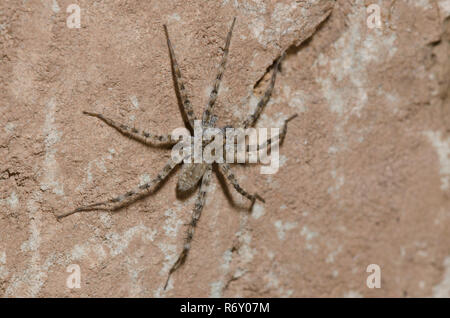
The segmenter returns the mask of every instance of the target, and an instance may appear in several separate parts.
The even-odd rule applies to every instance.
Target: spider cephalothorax
[[[200,187],[194,208],[191,221],[188,226],[186,239],[182,250],[169,272],[164,288],[166,288],[171,274],[184,263],[188,254],[195,229],[205,203],[205,199],[212,172],[212,164],[204,162],[198,163],[184,163],[170,159],[159,173],[150,181],[117,197],[108,200],[79,207],[69,212],[60,215],[56,218],[60,219],[75,213],[96,210],[113,211],[130,204],[152,192],[159,183],[167,177],[177,164],[183,163],[177,185],[177,190],[183,192],[190,190],[200,183]],[[175,145],[180,140],[168,135],[157,135],[118,123],[98,113],[84,112],[84,114],[98,118],[125,135],[150,146]],[[201,125],[203,129],[215,127],[216,118],[213,114],[213,110],[225,68],[233,29],[236,19],[234,18],[227,36],[222,58],[209,99],[202,116]],[[187,118],[187,124],[188,128],[194,129],[195,116],[193,111],[169,37],[166,25],[164,25],[176,87],[180,97],[183,110]],[[234,127],[248,128],[254,125],[270,98],[274,86],[279,64],[284,56],[283,52],[275,64],[269,86],[252,114],[241,123]],[[265,201],[257,194],[250,194],[240,186],[228,163],[217,163],[220,170],[239,193],[250,200],[252,204],[257,200]],[[287,122],[296,116],[295,115],[286,120],[280,134],[276,138],[282,141],[287,133]],[[257,145],[257,149],[271,146],[273,137],[262,144]]]

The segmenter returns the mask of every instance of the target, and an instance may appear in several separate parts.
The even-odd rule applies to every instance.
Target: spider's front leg
[[[174,272],[183,265],[187,257],[191,244],[196,226],[201,215],[202,210],[205,203],[206,195],[210,181],[211,177],[212,166],[209,164],[202,178],[200,189],[198,194],[193,212],[191,221],[188,226],[187,233],[184,246],[182,251],[178,257],[176,261],[170,270],[165,284],[163,289],[166,289],[168,283],[171,275]]]
[[[223,53],[222,59],[219,65],[215,81],[206,107],[203,113],[202,122],[203,126],[210,127],[215,125],[212,122],[212,118],[211,118],[214,105],[217,98],[218,93],[221,81],[224,73],[227,60],[232,33],[233,28],[235,24],[236,19],[234,16],[232,24],[227,35],[225,46]]]
[[[167,43],[169,50],[172,68],[175,76],[176,87],[181,99],[182,105],[185,113],[187,117],[189,123],[192,129],[194,128],[195,115],[193,111],[192,105],[189,99],[179,66],[177,62],[173,47],[170,40],[168,30],[166,25],[163,25],[166,35]]]
[[[124,135],[145,144],[154,146],[163,145],[173,145],[178,141],[173,139],[171,135],[157,135],[144,131],[134,128],[132,128],[126,125],[118,123],[111,119],[106,117],[99,113],[95,113],[91,112],[83,111],[83,114],[94,117],[98,118]]]
[[[57,216],[58,221],[59,220],[70,215],[80,212],[86,212],[96,210],[109,211],[113,211],[128,205],[145,196],[151,193],[151,192],[159,183],[165,179],[168,175],[175,167],[178,163],[171,159],[158,174],[154,179],[146,183],[139,186],[134,189],[114,198],[108,200],[87,205],[77,208],[71,211]]]
[[[261,202],[265,202],[265,201],[261,196],[256,193],[252,194],[249,193],[240,186],[233,172],[232,171],[230,166],[226,163],[221,163],[220,162],[219,167],[226,177],[232,184],[236,191],[240,193],[240,194],[248,199],[252,202],[252,206],[254,204],[255,200],[260,200]]]

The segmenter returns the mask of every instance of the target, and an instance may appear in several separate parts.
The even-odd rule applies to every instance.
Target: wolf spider
[[[184,163],[177,184],[177,190],[184,193],[193,189],[201,181],[199,192],[196,199],[191,221],[188,225],[187,234],[182,251],[169,271],[164,287],[165,290],[171,276],[178,268],[184,264],[191,246],[195,228],[201,215],[205,202],[206,195],[212,172],[212,164],[204,163]],[[159,173],[152,180],[137,187],[119,196],[108,200],[79,207],[69,212],[57,216],[58,220],[76,213],[96,210],[113,211],[128,205],[149,194],[165,179],[178,163],[171,158]],[[124,135],[150,146],[172,146],[179,142],[170,135],[157,135],[118,123],[98,113],[83,111],[83,114],[98,118]],[[164,26],[170,57],[172,71],[177,92],[182,104],[182,109],[187,119],[186,127],[193,129],[196,118],[186,90],[170,39],[166,24]],[[225,70],[232,33],[236,18],[234,18],[227,36],[221,61],[209,99],[202,116],[202,128],[215,127],[216,118],[212,113],[218,94],[220,84]],[[254,126],[262,111],[269,101],[275,82],[280,63],[285,55],[284,51],[276,61],[269,85],[254,111],[250,116],[237,126],[244,129]],[[226,163],[218,163],[219,168],[238,193],[250,200],[253,205],[256,199],[265,202],[263,198],[256,193],[251,194],[240,186],[230,166]],[[297,116],[296,114],[285,120],[281,133],[277,136],[281,144],[287,132],[287,122]],[[256,146],[257,150],[271,146],[271,137],[265,143]],[[248,145],[245,153],[249,152]]]

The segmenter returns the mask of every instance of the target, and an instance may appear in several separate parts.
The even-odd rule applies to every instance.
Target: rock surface
[[[54,0],[23,2],[3,0],[0,9],[0,297],[30,296],[233,297],[287,297],[318,296],[355,297],[450,296],[450,0],[395,1],[301,0],[268,1],[236,0],[210,1],[79,1],[81,28],[68,28],[70,1]],[[181,199],[176,197],[176,173],[153,195],[115,213],[96,212],[74,215],[58,222],[54,216],[81,205],[110,198],[152,178],[170,157],[168,149],[150,148],[128,139],[98,120],[82,115],[81,110],[98,111],[116,120],[156,133],[168,133],[183,124],[172,80],[169,57],[162,25],[167,25],[196,115],[200,115],[209,95],[227,31],[234,15],[237,19],[229,57],[216,108],[220,126],[243,119],[255,107],[270,78],[271,66],[284,49],[287,53],[270,102],[257,125],[261,127],[280,127],[284,119],[296,112],[301,115],[290,123],[288,135],[280,150],[281,167],[275,175],[261,175],[258,164],[234,167],[243,188],[260,193],[267,202],[246,210],[248,203],[214,177],[186,264],[173,274],[167,290],[163,290],[167,273],[181,249],[196,195]],[[367,288],[368,265],[377,263],[381,270],[381,288]],[[68,268],[75,263],[81,270],[81,288],[67,288]],[[376,9],[380,9],[380,25],[373,24]]]

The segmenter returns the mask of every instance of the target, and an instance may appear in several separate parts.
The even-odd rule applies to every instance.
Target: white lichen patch
[[[183,224],[183,220],[181,218],[177,217],[177,215],[180,211],[180,209],[172,209],[172,208],[165,211],[164,215],[167,217],[165,222],[163,226],[163,229],[166,235],[170,237],[176,237],[179,229],[182,224]]]
[[[257,39],[261,44],[264,44],[264,39],[265,21],[263,17],[256,18],[256,17],[253,19],[249,21],[251,21],[249,25],[250,30],[253,37]]]
[[[246,231],[240,235],[241,240],[242,244],[239,250],[239,253],[243,262],[248,263],[252,261],[256,251],[255,249],[251,247],[250,242],[251,244],[252,237],[250,233]]]
[[[254,206],[253,204],[252,212],[251,214],[254,219],[258,219],[265,214],[265,212],[264,205],[258,202],[255,202]]]
[[[109,171],[106,167],[106,163],[107,159],[109,161],[113,159],[113,155],[117,154],[116,153],[115,149],[111,148],[110,147],[107,154],[100,156],[100,157],[88,162],[87,167],[85,170],[86,174],[81,183],[76,187],[76,191],[81,192],[88,184],[92,183],[93,179],[93,167],[95,164],[95,167],[99,168],[103,173],[107,173]]]
[[[27,269],[20,273],[14,274],[6,290],[6,295],[13,296],[19,296],[16,291],[24,285],[26,285],[24,295],[33,297],[37,296],[44,283],[47,273],[41,262],[41,258],[39,250],[42,241],[40,233],[41,225],[41,216],[39,204],[42,199],[42,191],[46,191],[51,189],[53,193],[60,195],[64,194],[63,187],[58,180],[58,164],[55,157],[56,153],[56,145],[60,139],[60,135],[55,125],[56,103],[54,97],[46,104],[46,112],[43,130],[45,137],[44,141],[45,151],[44,161],[42,165],[42,172],[40,178],[40,190],[35,190],[29,197],[26,207],[29,220],[29,239],[21,244],[21,250],[24,252],[30,252],[31,256]]]
[[[1,253],[0,251],[0,279],[6,279],[9,273],[9,272],[6,266],[6,254],[3,250]]]
[[[168,275],[168,272],[173,264],[176,260],[178,248],[177,250],[177,244],[162,243],[158,243],[158,246],[164,256],[164,259],[163,266],[159,272],[160,275],[163,276]],[[154,293],[155,298],[156,297],[161,297],[161,294],[163,290],[163,286],[159,286]],[[171,279],[168,283],[166,290],[170,290],[173,289],[173,279]]]
[[[289,158],[284,155],[280,155],[279,158],[279,167],[282,167],[288,162]]]
[[[450,16],[450,0],[439,0],[438,3],[440,9],[441,15],[442,18],[446,18]]]
[[[9,206],[11,209],[15,209],[17,208],[19,203],[18,198],[15,191],[13,191],[10,196],[6,201]]]
[[[28,240],[21,244],[21,252],[30,252],[31,256],[28,266],[22,273],[15,273],[11,279],[4,295],[19,297],[18,291],[24,284],[25,287],[24,295],[36,297],[44,283],[47,272],[43,270],[40,261],[40,255],[39,248],[41,244],[41,237],[40,233],[41,223],[41,215],[39,212],[38,202],[40,202],[42,198],[42,194],[38,189],[31,194],[26,206],[29,220],[29,232],[30,234]]]
[[[53,0],[52,3],[52,10],[54,13],[58,13],[60,10],[60,8],[56,0]]]
[[[224,286],[224,282],[222,281],[217,281],[210,283],[210,297],[215,298],[220,298],[222,297],[222,293]]]
[[[368,100],[368,95],[366,89],[369,83],[366,75],[372,70],[369,68],[379,61],[386,61],[394,56],[396,49],[395,45],[396,37],[394,33],[387,37],[380,32],[375,30],[370,33],[364,34],[366,30],[365,22],[364,5],[354,10],[356,11],[349,16],[349,28],[333,46],[335,53],[335,58],[330,58],[324,54],[320,54],[315,65],[329,67],[326,77],[320,77],[316,80],[322,87],[323,93],[329,104],[330,110],[341,115],[346,115],[355,114],[359,117],[361,112]],[[345,80],[350,81],[352,89],[342,89],[338,84]]]
[[[233,114],[233,116],[240,120],[245,117],[245,118],[256,110],[259,99],[256,95],[253,94],[253,90],[254,89],[250,88],[249,96],[250,96],[248,100],[246,99],[242,99],[240,107],[234,107]],[[248,108],[248,111],[244,113],[243,110]]]
[[[275,273],[271,270],[264,277],[264,278],[267,282],[265,286],[266,288],[271,289],[276,289],[277,292],[279,297],[284,297],[284,298],[292,296],[294,290],[290,289],[285,289],[281,283],[280,283],[279,279]]]
[[[346,149],[349,136],[345,131],[345,126],[351,116],[361,117],[362,112],[370,99],[367,88],[371,85],[369,76],[377,70],[377,65],[388,62],[395,54],[397,49],[395,45],[396,39],[395,32],[387,35],[380,30],[368,30],[366,23],[366,6],[362,3],[354,5],[352,14],[348,15],[348,28],[333,45],[330,53],[321,53],[313,64],[313,68],[317,69],[320,75],[316,78],[316,82],[321,86],[323,95],[328,103],[328,108],[340,118],[335,127],[335,134],[338,140],[338,148]],[[366,129],[371,130],[370,122]]]
[[[97,243],[95,239],[91,238],[88,242],[81,244],[76,244],[67,255],[71,262],[75,262],[79,260],[84,260],[88,262],[90,268],[94,268],[99,265],[100,262],[104,261],[107,257],[107,253],[104,247],[101,243]]]
[[[175,13],[172,14],[168,16],[168,20],[169,22],[173,22],[177,21],[175,22],[181,21],[181,16],[180,18],[179,14]]]
[[[157,233],[156,229],[151,229],[142,224],[138,224],[122,233],[112,232],[106,234],[107,241],[100,243],[96,243],[95,239],[80,245],[75,245],[70,254],[70,258],[72,262],[77,260],[84,259],[90,262],[90,267],[95,268],[99,263],[108,257],[108,250],[111,257],[124,255],[123,263],[127,268],[130,281],[130,296],[135,297],[141,294],[144,288],[140,283],[140,275],[145,269],[145,265],[140,265],[139,261],[144,254],[144,247],[149,243],[154,241],[154,238]],[[127,251],[131,241],[139,239],[143,242],[138,249],[131,251]]]
[[[139,109],[139,103],[137,97],[133,95],[134,96],[130,96],[130,99],[134,109]]]
[[[330,146],[328,149],[328,154],[336,154],[338,151],[338,147],[334,146]]]
[[[265,39],[266,21],[265,22],[266,5],[264,2],[258,1],[245,1],[240,3],[236,0],[234,2],[235,7],[239,6],[240,11],[247,17],[247,25],[249,29],[249,33],[262,44],[265,43]]]
[[[444,192],[450,188],[450,138],[444,139],[442,136],[441,132],[428,131],[424,132],[424,133],[432,144],[437,152],[440,164],[441,188]]]
[[[210,297],[218,298],[223,296],[222,295],[223,289],[225,285],[224,278],[229,272],[230,270],[230,266],[232,259],[232,253],[231,249],[227,249],[223,254],[222,258],[222,262],[220,266],[221,276],[222,276],[220,280],[210,283]]]
[[[318,233],[311,230],[305,225],[306,226],[303,226],[301,231],[300,234],[305,237],[306,240],[309,241],[318,236]]]
[[[96,268],[100,263],[109,257],[123,256],[123,263],[127,269],[130,282],[130,288],[129,293],[130,297],[135,297],[140,295],[144,289],[140,282],[140,275],[145,269],[145,264],[141,265],[139,261],[144,254],[144,248],[148,243],[153,242],[158,230],[149,228],[142,224],[138,224],[121,233],[114,232],[110,231],[105,234],[106,240],[99,242],[94,236],[85,243],[75,245],[66,257],[71,262],[82,260],[89,262],[89,267],[92,269]],[[138,249],[131,251],[128,250],[129,246],[133,240],[139,240],[144,244],[140,244]]]
[[[153,242],[154,238],[157,233],[156,229],[151,229],[142,224],[139,224],[127,230],[123,234],[119,235],[118,233],[109,233],[106,235],[107,239],[106,245],[110,248],[110,255],[115,256],[121,254],[129,245],[132,240],[136,237],[140,237],[144,243]]]
[[[10,122],[6,124],[4,128],[4,131],[9,134],[12,134],[13,133],[15,128],[15,124]]]
[[[278,220],[274,222],[274,225],[277,231],[277,235],[280,240],[285,240],[286,238],[286,232],[296,228],[298,225],[298,223],[296,222],[284,222],[280,220]]]
[[[299,113],[303,113],[307,111],[305,92],[301,91],[302,90],[298,90],[288,97],[288,105],[298,111]]]
[[[336,257],[342,250],[342,246],[339,246],[339,247],[328,254],[325,261],[327,262],[325,263],[334,263]]]
[[[165,241],[161,241],[157,243],[158,248],[160,249],[164,256],[164,260],[163,265],[159,273],[162,276],[166,276],[169,270],[176,260],[178,256],[179,240],[177,240],[178,233],[184,222],[184,218],[181,217],[181,211],[183,211],[185,206],[179,203],[180,202],[175,202],[174,206],[166,210],[164,214],[167,217],[163,225],[164,234],[170,239],[169,242]],[[163,287],[161,286],[155,290],[154,295],[156,297],[161,297],[161,293],[163,292]],[[193,206],[195,199],[195,195],[186,202],[186,206]],[[172,278],[168,283],[166,291],[167,291],[173,288]]]
[[[344,294],[344,298],[363,298],[362,294],[357,291],[349,290],[351,291],[349,291]]]
[[[270,137],[271,135],[271,129],[274,128],[278,128],[281,132],[284,122],[288,117],[281,112],[276,112],[273,116],[269,116],[265,114],[261,114],[259,119],[255,126],[255,127],[260,128],[266,128],[267,130],[267,136]]]
[[[263,46],[266,47],[277,41],[282,36],[286,34],[291,34],[300,30],[304,26],[304,21],[306,21],[307,10],[300,7],[296,1],[292,1],[289,3],[276,3],[273,12],[269,17],[266,13],[266,6],[264,2],[258,1],[245,1],[240,4],[240,8],[248,18],[247,24],[251,35]],[[300,16],[300,15],[306,19],[301,19]],[[299,19],[303,23],[298,23]]]
[[[140,183],[139,181],[139,186],[140,186],[144,184],[149,183],[151,180],[150,176],[146,173],[139,176]]]
[[[444,260],[444,264],[443,264],[445,269],[444,272],[443,277],[440,283],[433,287],[433,297],[440,298],[449,298],[450,296],[450,256]]]
[[[304,226],[303,226],[301,231],[300,234],[305,238],[306,242],[306,249],[311,250],[315,250],[315,247],[311,242],[314,238],[318,236],[318,233],[309,229],[306,225]]]
[[[330,194],[337,192],[344,184],[345,183],[345,179],[344,175],[340,174],[337,173],[336,170],[332,170],[330,173],[332,178],[334,181],[334,185],[329,187],[327,191]]]
[[[247,271],[247,266],[253,259],[256,253],[256,249],[251,247],[252,236],[251,235],[251,231],[249,231],[247,227],[248,223],[248,214],[241,213],[240,218],[240,223],[239,230],[235,234],[235,236],[239,242],[239,249],[237,250],[239,262],[240,262],[240,266],[235,270],[233,274],[233,278],[236,279],[242,277]]]
[[[55,127],[55,123],[56,103],[54,97],[46,104],[46,115],[44,125],[44,130],[45,138],[44,142],[45,148],[45,155],[43,167],[44,173],[43,171],[42,179],[40,185],[41,190],[45,191],[51,189],[55,194],[60,195],[64,194],[63,186],[58,181],[58,173],[59,167],[55,157],[56,153],[56,145],[60,139],[60,134]]]
[[[418,8],[422,8],[423,9],[428,10],[433,8],[432,0],[406,0],[406,2],[410,5],[412,5]]]
[[[10,196],[5,199],[0,199],[0,205],[6,205],[12,210],[14,210],[18,208],[19,202],[17,195],[15,191],[12,191],[10,195]]]
[[[388,108],[393,114],[397,114],[399,111],[399,106],[400,98],[395,91],[387,91],[381,88],[381,85],[377,91],[377,95],[384,99]]]

